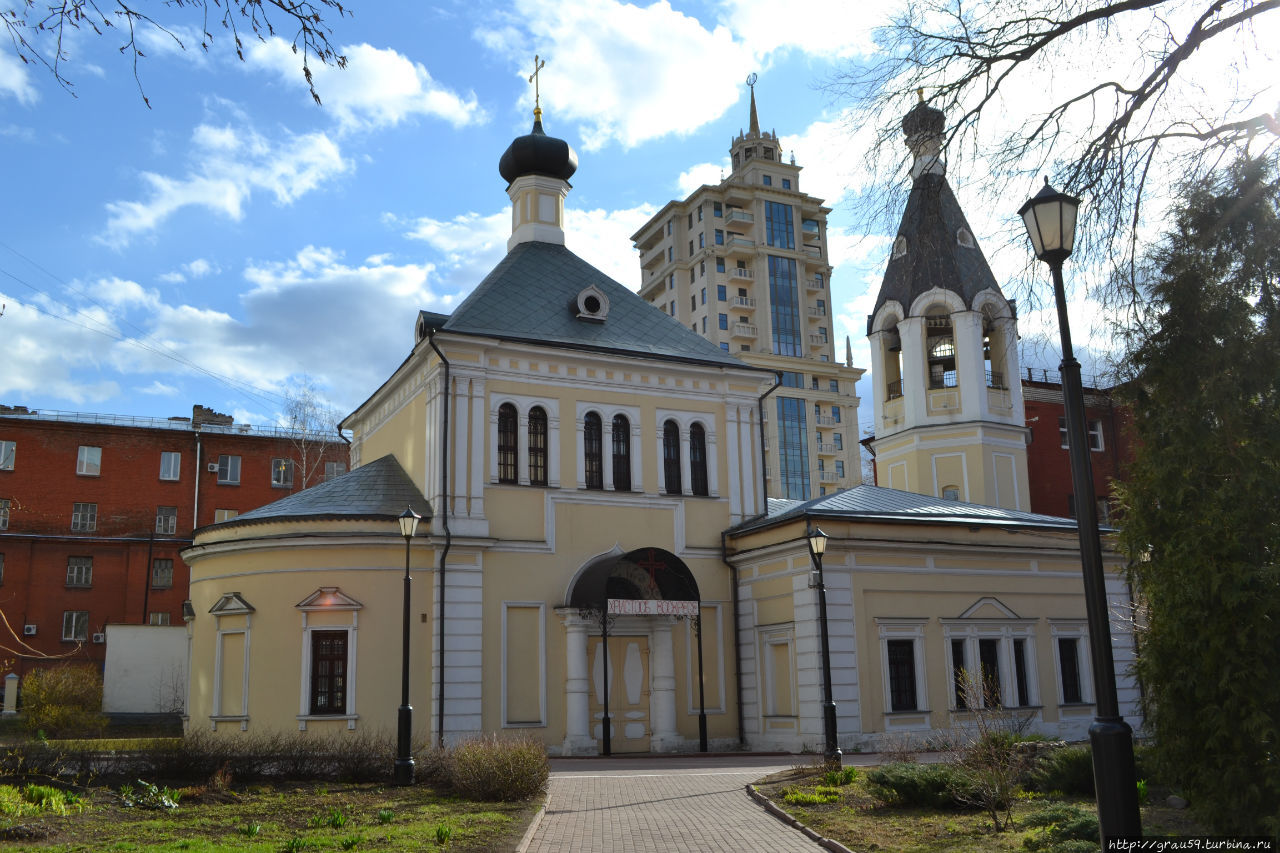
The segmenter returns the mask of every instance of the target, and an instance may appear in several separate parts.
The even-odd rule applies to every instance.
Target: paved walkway
[[[529,853],[559,853],[563,851],[683,851],[701,853],[715,851],[773,853],[815,853],[823,848],[767,813],[748,796],[743,786],[764,776],[796,765],[797,756],[685,756],[681,757],[602,759],[553,759],[548,808],[528,848]]]

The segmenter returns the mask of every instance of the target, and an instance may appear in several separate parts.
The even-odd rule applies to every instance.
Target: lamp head
[[[821,557],[825,552],[829,537],[817,526],[808,529],[806,536],[810,550],[816,556]]]
[[[411,506],[407,506],[405,512],[401,514],[398,518],[402,535],[407,539],[411,538],[415,534],[417,526],[421,516],[414,511]]]
[[[1078,210],[1081,199],[1058,192],[1050,185],[1046,176],[1044,187],[1017,211],[1023,220],[1036,255],[1040,260],[1050,263],[1059,263],[1069,257],[1073,251]]]

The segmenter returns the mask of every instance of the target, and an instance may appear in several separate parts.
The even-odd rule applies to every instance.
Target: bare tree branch
[[[118,49],[131,57],[133,74],[144,102],[150,108],[138,71],[138,59],[146,58],[137,41],[139,29],[151,29],[172,39],[183,51],[187,48],[178,35],[142,8],[148,0],[113,0],[100,4],[95,0],[22,0],[18,8],[0,12],[0,16],[18,58],[25,64],[43,65],[63,88],[74,95],[74,85],[62,68],[70,61],[64,45],[71,31],[87,30],[100,36],[112,28],[122,29],[128,36]],[[241,29],[261,41],[276,35],[276,23],[283,20],[293,32],[291,46],[295,54],[301,52],[302,73],[316,104],[322,103],[314,84],[311,61],[345,68],[347,59],[331,45],[332,28],[323,16],[335,14],[340,18],[351,14],[339,0],[163,0],[166,9],[200,9],[202,18],[200,47],[207,52],[215,39],[209,28],[210,5],[230,36],[239,60],[245,60]]]
[[[1144,213],[1165,207],[1153,202],[1211,169],[1226,152],[1248,151],[1256,156],[1275,151],[1280,140],[1280,108],[1257,103],[1272,81],[1247,74],[1251,52],[1263,57],[1272,46],[1258,43],[1252,28],[1261,16],[1280,8],[1280,0],[980,0],[924,0],[910,4],[896,21],[876,34],[884,56],[865,68],[851,67],[828,82],[828,92],[851,105],[851,125],[875,127],[874,143],[866,158],[872,178],[854,207],[862,226],[871,233],[893,232],[904,201],[906,156],[898,123],[918,90],[947,115],[947,150],[954,174],[967,159],[981,165],[963,176],[987,203],[1009,207],[1022,198],[1038,174],[1049,174],[1059,188],[1084,199],[1076,257],[1098,270],[1092,294],[1110,309],[1134,303],[1140,294],[1123,284],[1133,275],[1110,276],[1110,271],[1132,266],[1145,225]],[[1236,40],[1221,67],[1208,68],[1208,45],[1216,40]],[[1033,307],[1038,304],[1025,280],[1012,283]],[[1020,243],[1024,237],[1012,218],[1005,238]],[[1038,103],[1023,92],[1047,93]]]

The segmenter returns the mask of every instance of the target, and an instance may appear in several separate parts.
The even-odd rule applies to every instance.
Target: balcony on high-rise
[[[754,227],[754,215],[740,208],[730,207],[725,212],[724,220],[726,229],[731,231],[735,231],[741,233],[749,233]]]

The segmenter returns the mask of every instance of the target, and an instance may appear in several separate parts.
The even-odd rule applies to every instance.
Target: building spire
[[[759,136],[760,130],[754,93],[754,86],[757,80],[757,74],[753,72],[746,77],[746,82],[750,89],[750,112],[749,133],[753,136]]]

